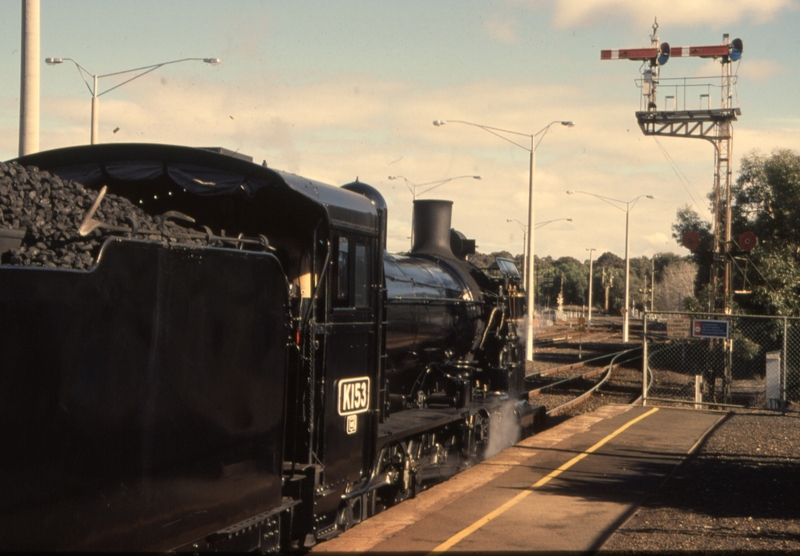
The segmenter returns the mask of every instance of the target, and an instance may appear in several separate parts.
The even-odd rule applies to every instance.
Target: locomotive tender
[[[386,254],[387,207],[378,190],[357,181],[338,188],[272,169],[230,151],[149,144],[111,144],[60,149],[22,157],[17,162],[132,200],[150,214],[188,215],[206,227],[209,246],[160,241],[138,234],[110,230],[91,271],[0,265],[0,471],[0,550],[303,551],[497,451],[489,445],[507,429],[527,435],[544,421],[544,408],[528,404],[523,386],[524,360],[518,329],[525,307],[520,277],[511,261],[501,259],[489,275],[466,260],[475,244],[450,228],[450,201],[416,201],[413,248],[407,255]]]

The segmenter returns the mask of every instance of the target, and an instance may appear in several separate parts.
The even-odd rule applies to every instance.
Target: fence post
[[[694,395],[695,399],[694,409],[703,409],[702,401],[702,397],[703,375],[695,375],[695,391]]]
[[[783,350],[781,364],[782,369],[781,394],[781,410],[784,416],[786,412],[787,400],[787,378],[786,361],[788,357],[788,349],[787,345],[788,341],[788,319],[784,316],[783,345]]]
[[[647,387],[648,365],[647,320],[647,311],[645,310],[642,316],[643,341],[642,352],[642,373],[643,377],[642,384],[642,406],[646,406]]]
[[[733,352],[734,344],[733,333],[734,323],[742,327],[742,322],[740,317],[734,321],[733,317],[729,316],[726,319],[729,329],[729,337],[723,340],[724,357],[723,386],[723,399],[726,404],[732,404],[732,390],[733,376],[732,372],[733,362]]]

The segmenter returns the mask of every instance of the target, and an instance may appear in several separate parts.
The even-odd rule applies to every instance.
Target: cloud
[[[495,13],[483,22],[483,29],[491,39],[504,43],[511,44],[516,43],[518,39],[517,32],[518,25],[515,20]]]
[[[788,68],[786,68],[776,61],[772,60],[746,58],[746,65],[742,66],[738,73],[741,79],[742,77],[754,82],[762,82],[781,74],[788,72]]]
[[[290,85],[280,78],[254,75],[231,86],[216,74],[199,73],[191,77],[173,77],[163,86],[157,76],[143,77],[100,102],[100,139],[105,142],[150,142],[223,147],[253,156],[257,164],[266,159],[269,166],[338,186],[358,178],[380,190],[389,205],[389,249],[396,252],[409,249],[412,198],[404,183],[388,180],[387,175],[403,175],[417,184],[462,175],[481,175],[483,180],[460,179],[449,182],[424,197],[454,200],[453,226],[475,240],[482,252],[522,250],[521,231],[513,219],[527,222],[529,166],[528,137],[511,135],[518,147],[476,127],[455,123],[435,128],[433,119],[463,120],[528,134],[537,132],[552,121],[575,120],[575,128],[553,125],[537,149],[535,173],[535,221],[570,218],[574,221],[553,223],[534,232],[537,256],[572,256],[584,260],[586,246],[623,255],[625,224],[624,213],[586,195],[567,196],[565,190],[581,190],[622,200],[650,193],[657,198],[637,205],[632,215],[631,256],[681,249],[672,245],[670,227],[678,207],[692,201],[674,167],[700,198],[712,187],[714,149],[707,143],[666,137],[659,139],[673,166],[653,138],[643,136],[635,120],[637,90],[624,91],[612,78],[594,80],[595,86],[523,83],[494,79],[437,87],[352,73]],[[89,109],[86,97],[52,97],[42,107],[41,149],[87,143],[89,134]],[[735,153],[744,153],[755,146],[800,148],[800,123],[788,120],[749,122],[737,122]],[[16,152],[16,127],[4,134],[8,152]]]
[[[596,24],[598,20],[619,19],[629,19],[634,25],[651,25],[656,16],[665,20],[669,19],[671,25],[709,26],[718,27],[745,20],[758,24],[764,23],[774,18],[783,11],[797,8],[796,3],[792,0],[732,0],[722,3],[715,0],[675,0],[667,4],[656,0],[558,0],[553,22],[559,27],[572,27]]]
[[[624,221],[588,197],[579,201],[564,195],[566,189],[584,189],[626,200],[640,194],[643,183],[652,188],[654,173],[663,172],[664,160],[651,142],[642,142],[638,128],[627,131],[625,122],[632,119],[632,108],[628,102],[605,102],[602,110],[596,110],[591,99],[597,93],[579,86],[516,84],[494,79],[448,87],[422,88],[405,81],[385,81],[369,76],[349,74],[292,86],[265,80],[235,86],[174,78],[162,87],[157,77],[139,79],[119,95],[101,101],[101,140],[107,142],[140,141],[223,147],[253,156],[256,163],[265,159],[269,166],[337,185],[359,179],[380,189],[389,203],[389,250],[407,250],[411,218],[411,195],[404,185],[386,178],[391,174],[403,175],[417,184],[462,175],[483,175],[482,181],[464,179],[451,181],[424,197],[454,200],[453,226],[478,241],[481,251],[521,251],[522,241],[509,242],[509,233],[519,233],[517,224],[505,222],[511,217],[527,222],[529,138],[514,136],[518,147],[475,127],[456,123],[434,128],[433,119],[459,119],[532,134],[554,120],[575,119],[574,129],[553,125],[537,150],[535,181],[537,221],[575,217],[574,223],[559,222],[535,232],[540,255],[574,255],[569,249],[582,249],[581,237],[586,236],[608,250],[620,251]],[[88,112],[83,98],[54,98],[46,104],[43,121],[51,122],[42,134],[42,149],[85,143],[88,137]],[[668,233],[673,207],[650,219],[647,225]],[[688,146],[671,150],[675,158],[695,160],[699,157]],[[631,239],[634,254],[649,249],[651,242]]]

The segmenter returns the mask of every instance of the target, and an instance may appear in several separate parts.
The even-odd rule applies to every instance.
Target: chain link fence
[[[800,318],[665,312],[650,312],[643,316],[644,357],[643,392],[644,403],[671,402],[694,405],[698,408],[729,406],[771,409],[785,411],[788,405],[799,402],[800,396]]]

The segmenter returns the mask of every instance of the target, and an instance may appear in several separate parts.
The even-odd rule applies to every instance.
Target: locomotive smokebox
[[[414,200],[413,231],[414,241],[411,253],[425,253],[454,259],[450,244],[450,236],[452,209],[453,202],[444,200]]]

